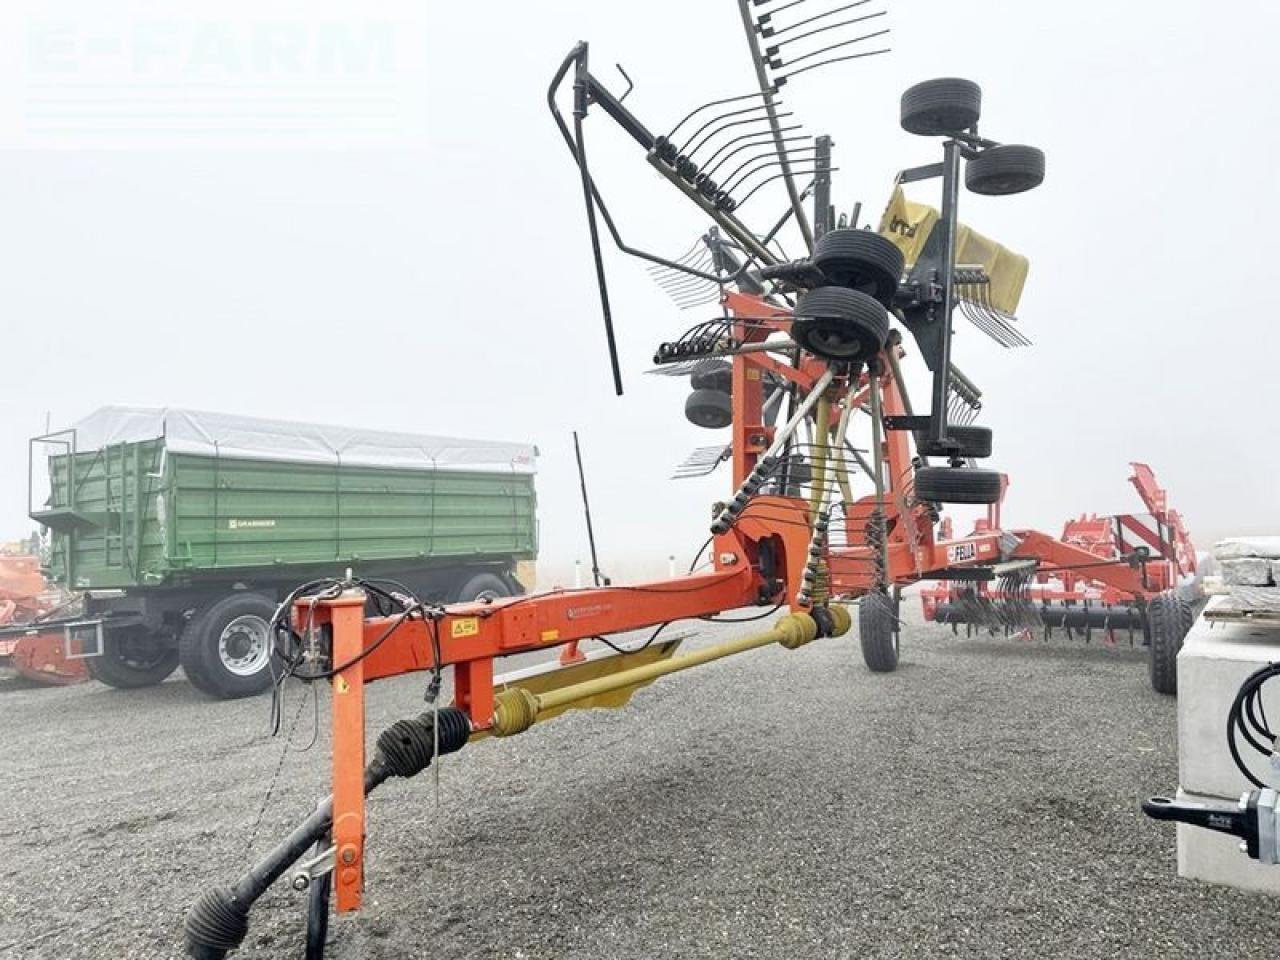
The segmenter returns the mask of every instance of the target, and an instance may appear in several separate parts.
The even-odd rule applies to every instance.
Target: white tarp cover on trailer
[[[517,473],[535,473],[536,447],[531,445],[321,425],[170,408],[106,406],[73,425],[76,451],[93,451],[112,444],[164,438],[168,452],[245,459],[433,470]]]

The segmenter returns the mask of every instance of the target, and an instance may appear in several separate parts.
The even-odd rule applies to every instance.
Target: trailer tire
[[[817,356],[833,361],[864,362],[882,349],[888,336],[889,320],[884,305],[866,293],[842,287],[829,286],[812,289],[801,296],[797,304],[791,330],[793,339],[804,349]]]
[[[186,624],[179,641],[179,652],[182,666],[191,684],[204,693],[219,699],[232,699],[255,695],[269,689],[272,683],[273,640],[270,625],[277,604],[260,593],[235,592],[218,600],[195,616]]]
[[[732,399],[728,393],[713,389],[695,389],[686,400],[685,409],[686,418],[694,425],[708,429],[720,429],[731,425],[733,421]]]
[[[981,90],[978,84],[966,79],[956,78],[940,78],[917,83],[903,92],[900,104],[900,120],[902,128],[910,133],[923,136],[947,135],[968,130],[979,121],[981,110]]]
[[[980,195],[997,196],[1012,195],[1033,189],[1043,182],[1045,174],[1045,157],[1043,152],[1037,148],[1023,145],[1009,144],[991,147],[978,154],[968,161],[965,170],[966,187],[972,192]]]
[[[956,443],[955,451],[931,444],[926,431],[917,431],[915,435],[917,451],[921,456],[949,456],[954,455],[963,458],[988,458],[992,452],[992,430],[987,426],[973,426],[947,425],[948,438]]]
[[[812,261],[832,285],[856,289],[869,295],[887,307],[891,305],[905,266],[904,254],[890,239],[870,230],[845,228],[828,231],[815,242]]]
[[[897,604],[887,595],[879,591],[873,591],[863,596],[859,603],[859,629],[861,650],[865,664],[872,672],[892,672],[897,668],[899,660],[899,636]]]
[[[104,631],[102,655],[84,659],[88,671],[94,679],[118,689],[136,689],[159,684],[176,670],[179,662],[178,651],[154,633],[140,626]]]
[[[918,501],[925,502],[963,504],[991,504],[1000,501],[1002,481],[999,471],[965,467],[921,467],[916,469],[914,482],[915,496]]]
[[[1190,625],[1185,604],[1171,591],[1165,591],[1153,597],[1147,606],[1147,620],[1145,632],[1148,643],[1151,686],[1156,692],[1169,695],[1177,695],[1176,658]]]
[[[513,592],[507,582],[500,576],[494,573],[485,572],[474,575],[462,584],[456,595],[455,602],[464,603],[472,603],[512,596]]]

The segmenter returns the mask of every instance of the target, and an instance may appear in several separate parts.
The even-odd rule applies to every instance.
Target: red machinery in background
[[[68,656],[64,626],[43,625],[42,621],[65,605],[66,598],[58,591],[49,587],[41,572],[39,557],[26,553],[0,554],[0,666],[7,666],[19,676],[38,683],[56,685],[76,683],[89,678],[83,660]]]
[[[1160,692],[1177,692],[1173,660],[1199,600],[1196,583],[1197,561],[1191,537],[1180,514],[1169,507],[1168,496],[1147,464],[1133,462],[1130,480],[1148,512],[1102,516],[1088,513],[1066,523],[1057,543],[1076,551],[1068,563],[1056,547],[1047,551],[1032,578],[1015,584],[939,582],[919,591],[925,620],[965,627],[968,635],[976,629],[1007,634],[1042,630],[1046,639],[1057,628],[1089,639],[1094,629],[1102,632],[1107,642],[1114,642],[1117,632],[1140,636],[1151,648],[1152,685]],[[974,532],[1000,531],[1000,503],[994,503],[977,523]],[[1008,535],[1020,539],[1043,536],[1013,529]],[[1098,559],[1080,560],[1080,550]],[[1134,584],[1134,571],[1141,573]]]

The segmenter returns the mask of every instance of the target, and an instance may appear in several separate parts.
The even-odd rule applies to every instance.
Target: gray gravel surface
[[[511,740],[481,742],[445,760],[437,800],[431,775],[390,784],[371,799],[366,909],[331,925],[334,960],[487,958],[1098,957],[1271,957],[1280,938],[1274,900],[1175,879],[1173,829],[1143,819],[1137,802],[1176,784],[1175,702],[1149,691],[1142,652],[1075,645],[953,639],[943,628],[912,625],[904,634],[904,665],[892,676],[868,673],[851,638],[821,641],[795,653],[772,647],[665,680],[641,692],[625,711],[574,712]],[[179,957],[181,913],[207,884],[230,879],[304,813],[326,788],[328,753],[323,729],[310,750],[312,712],[304,706],[290,754],[265,734],[267,700],[220,703],[204,699],[178,676],[155,689],[127,693],[96,686],[1,691],[0,954],[6,957]],[[302,898],[280,885],[259,903],[243,956],[300,957]],[[421,709],[422,677],[377,683],[368,693],[371,737],[391,720]],[[281,774],[256,836],[252,828],[277,765]],[[697,643],[752,628],[713,627]]]

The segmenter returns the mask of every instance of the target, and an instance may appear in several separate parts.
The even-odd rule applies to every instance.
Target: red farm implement
[[[0,555],[0,665],[6,666],[18,676],[36,683],[62,685],[80,682],[89,678],[83,660],[68,655],[68,639],[63,625],[45,622],[61,607],[61,594],[49,588],[41,573],[39,558],[32,555]]]
[[[941,139],[941,159],[900,172],[878,230],[859,227],[860,205],[837,217],[831,198],[832,140],[796,135],[777,99],[784,84],[809,82],[817,69],[886,51],[873,42],[887,31],[857,27],[879,13],[844,19],[797,9],[822,0],[798,0],[762,14],[751,0],[737,0],[759,88],[702,104],[656,135],[589,71],[586,43],[565,57],[548,90],[548,106],[575,163],[585,203],[615,390],[622,392],[599,224],[622,251],[649,262],[656,278],[683,310],[714,304],[717,312],[657,348],[658,369],[691,380],[685,415],[698,426],[728,430],[727,440],[699,451],[679,472],[687,476],[730,463],[730,495],[711,509],[710,568],[662,581],[602,586],[443,606],[423,602],[398,583],[346,577],[303,584],[281,605],[273,624],[279,677],[332,684],[332,791],[291,834],[230,885],[211,888],[191,907],[184,927],[191,956],[215,960],[244,941],[252,904],[286,872],[308,899],[307,958],[323,956],[330,911],[350,912],[362,903],[366,796],[390,779],[414,777],[441,756],[480,741],[516,736],[573,708],[616,707],[657,678],[775,643],[789,650],[850,632],[853,616],[840,601],[859,600],[858,626],[864,659],[874,671],[896,668],[898,588],[936,578],[982,585],[1108,563],[1108,581],[1129,596],[1147,595],[1153,580],[1140,553],[1124,565],[1102,560],[1093,545],[989,525],[961,538],[948,536],[939,511],[946,503],[998,504],[1006,482],[1000,472],[973,465],[991,454],[991,431],[973,424],[982,394],[951,362],[953,313],[1009,348],[1027,344],[1012,317],[1028,270],[1026,260],[967,228],[956,218],[961,186],[981,195],[1008,195],[1032,189],[1044,178],[1044,156],[1034,148],[1000,144],[977,133],[981,99],[977,85],[958,79],[927,80],[902,94],[901,122],[910,133]],[[584,128],[588,115],[608,117],[642,152],[647,166],[693,207],[705,229],[689,252],[673,260],[626,242],[588,166]],[[366,683],[414,672],[426,674],[426,711],[392,724],[367,748],[363,697]],[[661,637],[666,625],[750,606],[780,613],[772,629],[677,655],[681,637]],[[931,373],[929,396],[916,412],[899,366],[914,353]],[[747,227],[744,211],[770,188],[786,210],[764,230]],[[931,180],[942,182],[939,209],[906,200],[904,186]],[[498,673],[501,658],[538,651],[559,653],[537,668]],[[805,254],[789,258],[776,241],[784,226]],[[626,646],[606,638],[642,628],[648,639]],[[441,704],[445,669],[452,674],[452,700]],[[559,107],[565,86],[573,88],[570,117]],[[807,53],[782,34],[821,46]]]
[[[1122,637],[1133,643],[1136,637],[1149,647],[1152,686],[1161,693],[1176,693],[1175,657],[1198,604],[1195,550],[1181,515],[1169,508],[1167,496],[1147,464],[1133,463],[1130,480],[1146,508],[1145,514],[1084,515],[1065,524],[1061,537],[1052,541],[1033,531],[1005,530],[1005,535],[1028,544],[1038,561],[1035,566],[992,582],[942,581],[920,589],[924,620],[965,628],[967,635],[980,631],[1028,636],[1039,631],[1047,639],[1057,630],[1089,641],[1096,631],[1109,644]],[[1000,504],[994,504],[976,526],[978,531],[1000,530]]]

